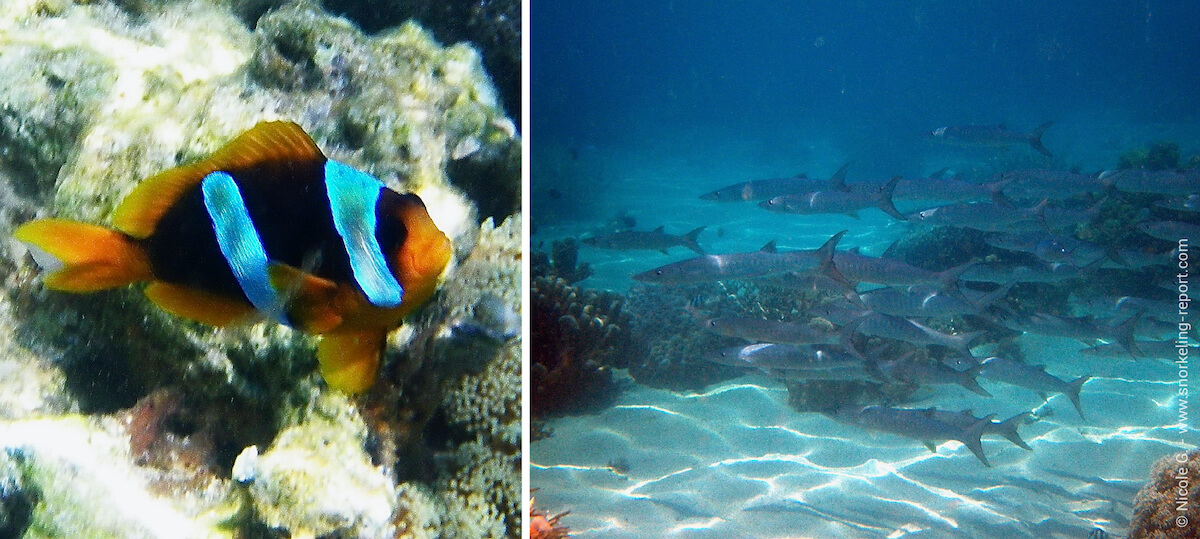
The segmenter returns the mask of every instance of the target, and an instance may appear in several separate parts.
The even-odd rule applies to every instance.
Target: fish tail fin
[[[1042,144],[1041,138],[1047,129],[1052,126],[1054,122],[1050,121],[1043,124],[1034,129],[1029,135],[1029,144],[1037,151],[1048,157],[1054,157]]]
[[[1014,416],[1006,420],[996,424],[995,431],[1015,445],[1025,450],[1032,451],[1032,449],[1020,436],[1018,430],[1018,426],[1023,423],[1027,422],[1032,415],[1029,411]]]
[[[972,392],[985,397],[992,397],[992,395],[982,387],[978,383],[976,378],[979,373],[985,367],[981,364],[978,364],[961,373],[959,384]]]
[[[878,370],[878,361],[873,359],[868,360],[857,348],[854,342],[859,327],[864,319],[860,317],[844,325],[839,332],[838,344],[849,353],[865,363],[868,366],[874,366]]]
[[[954,343],[954,347],[968,357],[973,357],[970,348],[971,343],[973,342],[986,332],[982,330],[963,333],[953,335]]]
[[[964,430],[957,440],[961,442],[987,467],[991,466],[982,450],[981,437],[985,428],[991,423],[996,414],[991,414],[986,417],[981,419]]]
[[[682,245],[701,255],[706,255],[706,253],[698,244],[697,239],[700,233],[705,230],[706,226],[700,226],[682,236]]]
[[[896,186],[901,178],[901,176],[895,176],[884,186],[880,189],[880,198],[877,203],[877,207],[892,217],[905,222],[907,218],[897,210],[893,203],[893,196]]]
[[[1080,396],[1082,386],[1092,377],[1088,376],[1083,376],[1069,383],[1065,393],[1076,409],[1079,414],[1081,419],[1084,419],[1084,416],[1081,405]]]
[[[853,290],[856,286],[845,278],[836,267],[833,260],[833,255],[836,249],[837,244],[840,240],[848,231],[843,230],[835,234],[820,247],[816,251],[816,255],[819,261],[818,273],[827,276],[842,286],[846,289]]]
[[[978,261],[972,260],[937,273],[935,275],[940,288],[949,293],[958,295],[960,299],[967,300],[962,295],[961,291],[957,286],[960,279],[963,274],[972,267],[976,265]]]
[[[49,218],[36,220],[23,224],[14,231],[13,236],[27,245],[38,264],[49,273],[44,278],[45,287],[55,290],[79,293],[94,292],[152,279],[151,267],[145,252],[134,239],[118,231],[104,227],[60,219]]]
[[[1115,340],[1133,357],[1143,356],[1136,344],[1134,332],[1145,311],[1144,310],[1137,313],[1125,321],[1113,328],[1112,333]]]
[[[993,291],[983,296],[976,302],[972,305],[980,312],[1006,296],[1017,282],[1014,281],[1009,281]]]

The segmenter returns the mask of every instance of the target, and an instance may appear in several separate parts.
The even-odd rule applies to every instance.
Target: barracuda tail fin
[[[877,207],[894,218],[905,222],[908,219],[896,209],[893,203],[893,195],[896,187],[902,176],[895,176],[884,186],[880,189],[880,198],[877,202]]]
[[[981,370],[985,367],[980,364],[972,367],[967,370],[960,373],[959,384],[972,392],[982,396],[991,398],[993,396],[979,385],[976,378]]]
[[[835,252],[837,244],[840,240],[849,230],[842,230],[834,235],[819,248],[815,252],[819,262],[818,270],[819,274],[829,277],[847,290],[853,290],[855,285],[846,279],[835,266],[832,257]],[[767,245],[772,247],[773,242]],[[764,251],[768,247],[764,246]]]
[[[13,236],[27,245],[38,264],[47,272],[43,281],[47,288],[66,292],[87,293],[123,286],[152,279],[151,267],[144,251],[132,238],[120,232],[104,227],[60,219],[40,219],[26,223],[15,230]]]
[[[1010,441],[1015,445],[1026,450],[1032,451],[1032,449],[1020,436],[1017,429],[1019,425],[1029,420],[1032,415],[1030,412],[1024,412],[999,423],[995,424],[994,431]]]
[[[981,419],[963,431],[962,435],[955,439],[961,442],[987,467],[991,466],[982,450],[981,437],[985,428],[991,423],[996,414],[991,414],[986,417]]]
[[[700,255],[706,255],[706,253],[698,244],[697,239],[700,233],[706,228],[704,225],[693,230],[682,236],[682,245],[687,248],[692,250]]]
[[[1083,376],[1069,383],[1065,393],[1076,409],[1081,419],[1085,419],[1082,410],[1080,398],[1081,387],[1092,377],[1088,376]]]
[[[1118,342],[1131,356],[1135,358],[1143,355],[1138,347],[1137,348],[1134,332],[1145,311],[1142,310],[1115,327],[1111,330],[1112,338]]]
[[[1043,124],[1033,130],[1029,135],[1029,144],[1037,151],[1048,157],[1053,157],[1053,155],[1042,145],[1041,138],[1045,132],[1054,122],[1050,121]]]

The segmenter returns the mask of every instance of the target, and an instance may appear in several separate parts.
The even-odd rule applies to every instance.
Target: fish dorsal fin
[[[830,190],[845,191],[849,191],[849,189],[845,183],[845,174],[840,172],[832,177],[829,181],[829,186]]]
[[[776,244],[776,240],[771,240],[760,249],[760,252],[773,253],[777,253]]]
[[[660,225],[660,226],[656,228],[651,232],[658,233],[664,233],[665,228],[664,230],[665,225]]]
[[[801,172],[793,176],[794,179],[807,179],[807,175],[805,172]]]
[[[943,167],[931,175],[930,178],[937,179],[942,179],[949,170],[949,167]]]
[[[847,252],[854,255],[861,255],[860,251],[861,247],[859,246],[855,246],[850,248]]]
[[[829,181],[831,185],[844,185],[847,174],[848,168],[851,163],[847,162],[835,172],[832,176]]]
[[[164,171],[141,182],[115,209],[112,222],[116,228],[135,238],[143,239],[151,235],[162,217],[188,189],[198,184],[211,172],[244,169],[268,162],[301,162],[325,159],[313,141],[297,124],[289,122],[262,122],[231,141],[204,160]]]

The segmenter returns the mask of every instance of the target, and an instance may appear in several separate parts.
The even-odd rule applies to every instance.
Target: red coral
[[[622,298],[617,294],[584,290],[569,286],[563,278],[535,277],[531,293],[532,299],[531,329],[532,335],[531,358],[531,406],[534,419],[556,414],[585,412],[608,406],[619,392],[609,367],[623,357],[632,354],[632,342],[625,327],[630,317],[621,310]]]
[[[570,512],[565,512],[552,516],[548,516],[534,508],[534,498],[530,499],[530,539],[560,539],[569,537],[569,528],[559,525],[559,520]]]

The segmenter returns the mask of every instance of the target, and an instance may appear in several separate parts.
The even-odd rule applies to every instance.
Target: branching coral
[[[621,297],[615,293],[584,290],[571,286],[562,278],[539,276],[534,279],[531,292],[531,409],[535,419],[553,414],[581,412],[606,405],[617,395],[617,389],[609,365],[622,366],[635,350],[628,328],[630,317],[623,310]]]

